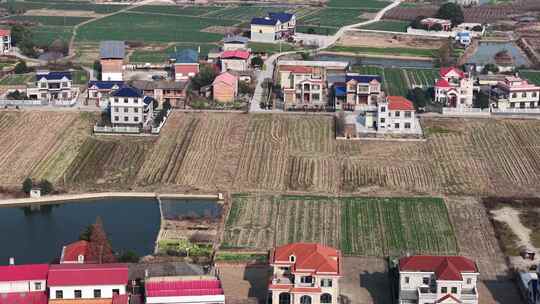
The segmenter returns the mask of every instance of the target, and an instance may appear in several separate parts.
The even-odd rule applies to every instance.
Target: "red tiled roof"
[[[233,58],[237,58],[245,60],[249,58],[250,54],[249,51],[243,50],[228,50],[230,51],[225,51],[221,54],[221,58],[227,59]]]
[[[451,87],[449,83],[449,82],[442,78],[440,79],[436,82],[435,87],[446,88]]]
[[[412,102],[404,97],[400,96],[388,96],[387,98],[389,111],[390,110],[402,110],[406,111],[410,110],[414,110],[414,107]]]
[[[14,293],[0,293],[0,304],[47,304],[48,299],[46,292],[27,292],[23,293],[18,292]]]
[[[341,256],[341,252],[333,248],[314,243],[294,243],[282,246],[276,248],[273,255],[273,263],[289,263],[289,257],[293,255],[295,256],[294,271],[303,271],[310,270],[314,273],[327,273],[339,275],[341,270],[340,268]]]
[[[453,67],[442,67],[440,70],[440,77],[446,77],[446,75],[452,71],[455,71],[459,76],[463,78],[465,76],[464,73],[464,72],[457,68]]]
[[[76,242],[66,245],[63,250],[61,259],[60,263],[67,262],[77,262],[78,260],[79,255],[81,255],[85,258],[83,262],[89,262],[86,259],[88,248],[89,242],[85,240],[81,240]]]
[[[15,281],[38,280],[47,280],[47,274],[49,269],[49,265],[45,264],[28,264],[26,265],[18,265],[0,266],[0,281],[6,282],[9,281]]]
[[[49,270],[48,281],[48,286],[66,286],[70,285],[75,286],[98,285],[125,285],[128,281],[128,268],[126,264],[112,263],[110,264],[67,264],[51,265]]]
[[[292,288],[290,292],[293,293],[319,293],[321,292],[321,288],[313,288],[305,287],[301,287],[299,288]]]
[[[199,68],[198,64],[176,64],[174,67],[175,74],[176,73],[180,73],[187,76],[189,73],[193,73],[196,74],[199,72]]]
[[[112,300],[112,304],[128,304],[129,298],[130,297],[126,294],[121,295],[117,294],[114,294]]]
[[[435,272],[436,278],[443,280],[461,280],[462,278],[461,273],[474,273],[478,272],[476,265],[473,261],[467,258],[459,256],[413,256],[400,259],[399,266],[400,271],[412,271]]]
[[[458,299],[454,297],[454,296],[450,294],[446,294],[446,295],[438,299],[435,303],[441,303],[446,300],[448,299],[452,299],[457,303],[463,303]]]
[[[220,82],[224,83],[230,86],[235,86],[235,85],[237,81],[237,77],[228,72],[224,72],[216,77],[213,82],[213,86],[214,85]]]
[[[308,74],[312,73],[312,69],[311,67],[303,66],[296,66],[288,65],[284,65],[279,67],[280,71],[288,71],[293,73],[304,74]]]
[[[224,293],[220,282],[217,278],[215,279],[185,280],[171,281],[153,281],[145,283],[146,293],[146,297],[156,297],[179,296],[195,296],[218,295],[223,295]]]
[[[11,31],[8,29],[0,29],[0,35],[1,37],[6,36],[7,36],[11,35]]]

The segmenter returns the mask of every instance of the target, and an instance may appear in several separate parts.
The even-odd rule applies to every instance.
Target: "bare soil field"
[[[387,262],[384,258],[366,257],[343,257],[343,277],[340,281],[341,293],[347,300],[343,303],[382,304],[390,304],[394,303],[391,291],[391,280],[389,275]]]
[[[384,47],[403,48],[426,49],[437,49],[441,47],[445,40],[436,38],[421,38],[416,36],[396,35],[392,34],[376,33],[360,32],[348,31],[343,37],[338,40],[338,45],[349,46],[361,46],[379,48]]]
[[[270,268],[266,266],[251,266],[243,264],[215,264],[224,290],[224,292],[227,296],[228,303],[265,303],[268,281],[270,277]]]

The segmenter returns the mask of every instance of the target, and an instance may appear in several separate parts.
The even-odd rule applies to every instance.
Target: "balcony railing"
[[[292,284],[294,283],[291,277],[287,276],[274,276],[272,279],[272,284]]]

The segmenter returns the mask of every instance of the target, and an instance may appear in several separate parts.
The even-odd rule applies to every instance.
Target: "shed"
[[[124,41],[102,41],[100,44],[100,58],[103,59],[124,59],[125,57],[125,45]]]

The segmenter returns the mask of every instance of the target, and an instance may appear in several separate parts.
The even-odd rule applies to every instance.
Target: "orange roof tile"
[[[405,111],[414,110],[414,108],[413,103],[409,100],[402,96],[388,96],[387,98],[389,111],[390,110],[403,110]]]
[[[294,271],[308,271],[315,274],[320,273],[326,273],[339,275],[340,273],[341,252],[333,248],[314,243],[294,243],[282,246],[276,248],[273,255],[273,263],[287,263],[292,264],[289,261],[290,256],[295,255]]]

